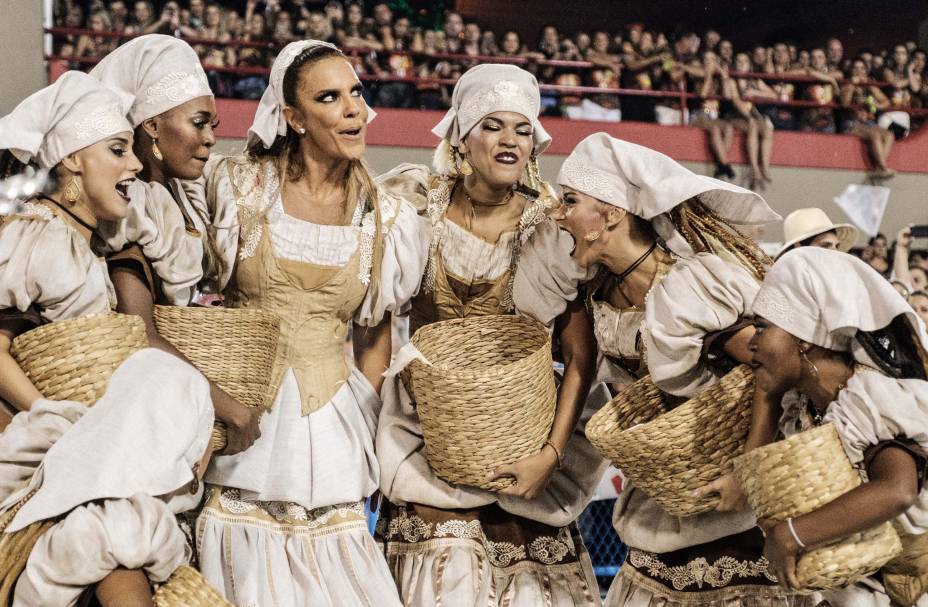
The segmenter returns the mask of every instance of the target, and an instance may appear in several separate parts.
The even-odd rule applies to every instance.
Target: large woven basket
[[[30,380],[45,398],[53,400],[70,400],[92,405],[103,395],[112,373],[134,352],[148,346],[144,323],[140,317],[114,313],[102,313],[46,324],[22,334],[13,340],[11,354]]]
[[[813,511],[860,485],[862,481],[845,454],[834,425],[826,424],[781,441],[747,452],[735,460],[735,472],[757,517],[781,521]],[[797,564],[797,577],[802,591],[810,592],[841,588],[875,572],[903,550],[899,538],[891,523],[887,523],[802,553]]]
[[[166,582],[158,586],[153,596],[153,602],[156,607],[232,607],[231,603],[221,596],[197,570],[188,566],[180,566],[170,577]]]
[[[689,516],[714,509],[718,502],[718,496],[694,497],[692,492],[731,471],[733,458],[742,451],[749,427],[754,380],[752,371],[746,364],[732,370],[717,383],[678,407],[668,410],[664,395],[647,376],[631,384],[592,417],[586,427],[586,436],[602,455],[613,462],[634,484],[672,515]]]
[[[271,405],[276,395],[272,393],[270,382],[280,334],[280,320],[272,313],[258,308],[219,308],[155,306],[154,318],[158,332],[183,354],[208,378],[233,397],[246,406],[265,409]],[[223,423],[217,422],[213,435],[213,446],[219,451],[226,446],[226,433]]]
[[[402,377],[417,406],[429,465],[438,476],[450,482],[497,490],[513,485],[510,478],[489,482],[486,475],[498,466],[511,463],[540,451],[548,438],[555,411],[556,397],[550,338],[544,327],[535,321],[511,315],[493,315],[437,322],[419,329],[411,340],[431,364],[415,360],[404,371]]]
[[[907,534],[899,527],[894,525],[901,541],[902,552],[883,567],[881,573],[882,581],[886,590],[894,605],[902,607],[912,607],[928,590],[928,534],[913,535]]]

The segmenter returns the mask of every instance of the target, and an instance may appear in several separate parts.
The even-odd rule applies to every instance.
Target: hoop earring
[[[163,155],[159,148],[157,144],[157,139],[152,136],[152,154],[154,158],[160,161],[163,161]]]
[[[818,379],[819,373],[817,368],[808,358],[806,352],[801,349],[799,351],[801,358],[808,367],[809,371],[813,378]]]
[[[76,178],[72,177],[68,182],[63,191],[63,196],[65,200],[70,206],[74,206],[80,199],[82,192]]]

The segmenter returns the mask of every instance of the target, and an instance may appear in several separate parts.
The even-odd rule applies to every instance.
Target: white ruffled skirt
[[[196,541],[201,572],[226,598],[240,607],[297,606],[392,606],[401,604],[383,554],[369,534],[363,500],[377,489],[379,470],[372,443],[381,400],[363,374],[356,369],[327,405],[303,417],[295,375],[288,370],[272,410],[263,415],[260,424],[262,434],[252,447],[239,455],[215,457],[206,477],[211,489],[197,522]]]

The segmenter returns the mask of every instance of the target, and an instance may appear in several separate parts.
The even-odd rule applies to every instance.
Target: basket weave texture
[[[732,459],[741,453],[749,428],[754,382],[753,373],[747,365],[740,365],[727,374],[717,383],[681,405],[669,411],[664,393],[646,376],[631,384],[593,415],[586,427],[586,436],[602,455],[613,462],[637,487],[652,498],[670,514],[677,516],[689,516],[715,509],[719,496],[694,497],[691,492],[732,471]]]
[[[18,336],[13,340],[11,354],[27,376],[45,398],[52,400],[71,400],[91,406],[103,395],[112,373],[134,352],[148,346],[144,323],[140,317],[114,313],[100,313],[43,325]]]
[[[153,601],[156,607],[232,607],[231,603],[221,596],[197,570],[185,565],[178,568],[165,583],[158,587],[153,596]]]
[[[735,459],[735,472],[757,517],[781,521],[813,511],[860,485],[862,481],[845,454],[833,424],[825,424],[775,443],[753,450]],[[797,577],[802,591],[808,592],[841,588],[875,572],[903,550],[899,538],[891,523],[887,522],[876,527],[812,549],[802,553],[797,564]]]
[[[271,405],[276,395],[271,392],[270,383],[280,335],[280,320],[273,313],[257,308],[220,308],[155,306],[154,318],[158,332],[183,354],[209,379],[245,406],[264,409]],[[220,451],[226,444],[226,433],[223,423],[217,422],[213,435],[213,447]]]
[[[928,534],[913,535],[907,534],[899,527],[894,525],[901,541],[902,552],[883,567],[881,573],[883,584],[893,604],[902,607],[909,607],[915,604],[922,595],[928,592]]]
[[[514,484],[510,477],[488,482],[487,475],[498,466],[511,463],[540,451],[548,438],[555,413],[556,397],[550,338],[545,328],[535,321],[511,315],[492,315],[436,322],[419,329],[411,339],[432,365],[415,360],[403,371],[402,378],[416,404],[424,438],[426,458],[436,475],[449,482],[470,485],[490,490],[499,490]]]

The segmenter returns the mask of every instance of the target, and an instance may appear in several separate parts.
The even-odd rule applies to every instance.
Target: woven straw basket
[[[486,477],[495,467],[511,463],[540,451],[548,438],[555,411],[556,397],[550,338],[544,327],[535,321],[511,315],[493,315],[437,322],[419,329],[411,340],[432,365],[415,360],[404,370],[402,377],[416,404],[424,438],[426,457],[433,471],[440,477],[450,482],[475,486],[490,490],[499,490],[512,485],[514,480],[507,478],[489,482]]]
[[[170,577],[166,582],[158,587],[153,596],[153,602],[156,607],[232,607],[232,604],[222,597],[196,569],[188,566],[180,566]]]
[[[275,314],[256,308],[220,308],[155,306],[154,318],[159,333],[179,350],[208,378],[244,405],[264,409],[271,405],[275,396],[271,391],[270,382],[280,335],[280,322]],[[220,451],[226,444],[226,433],[223,423],[217,422],[213,435],[213,447]]]
[[[691,492],[731,471],[733,458],[741,452],[749,427],[754,378],[748,365],[740,365],[724,376],[719,382],[678,407],[668,411],[664,395],[647,376],[631,384],[592,417],[586,427],[586,436],[602,455],[610,460],[641,490],[652,498],[670,514],[677,516],[689,516],[714,509],[718,502],[718,496],[694,497]]]
[[[912,535],[904,533],[901,528],[894,525],[901,541],[902,552],[883,567],[881,573],[882,581],[887,592],[894,605],[902,607],[909,607],[915,604],[919,598],[928,591],[928,534]]]
[[[11,352],[13,357],[42,395],[49,400],[70,400],[92,405],[104,394],[109,379],[114,371],[134,352],[148,346],[144,323],[140,317],[114,313],[102,313],[46,324],[22,334],[13,340]]]
[[[862,481],[845,454],[834,426],[826,424],[786,439],[748,452],[735,460],[735,472],[757,517],[781,521],[813,511],[860,485]],[[873,573],[902,551],[900,540],[891,523],[887,523],[802,553],[797,564],[797,577],[802,590],[808,592],[841,588]]]

